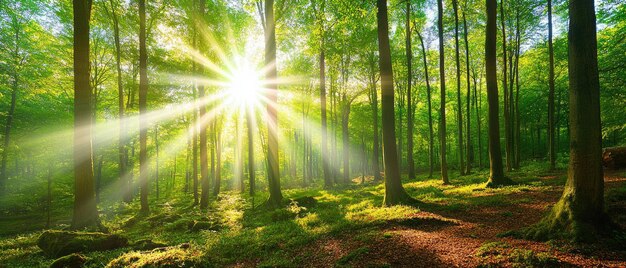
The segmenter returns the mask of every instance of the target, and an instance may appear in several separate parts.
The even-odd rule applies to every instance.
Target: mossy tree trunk
[[[378,8],[377,15],[379,58],[380,77],[381,79],[383,138],[384,150],[383,149],[385,168],[385,195],[383,205],[394,205],[407,202],[410,198],[404,189],[401,182],[396,144],[395,139],[394,95],[393,74],[391,60],[391,53],[389,41],[388,25],[387,4],[387,0],[377,0],[377,6]]]
[[[569,7],[570,18],[568,39],[569,55],[569,91],[570,155],[568,177],[563,194],[551,211],[541,222],[529,229],[527,236],[536,239],[564,238],[586,241],[594,239],[599,232],[603,232],[611,224],[604,211],[604,188],[603,171],[601,163],[601,154],[600,89],[598,71],[595,9],[593,0],[570,0]]]

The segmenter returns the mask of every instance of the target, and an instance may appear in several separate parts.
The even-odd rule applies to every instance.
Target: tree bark
[[[550,167],[551,170],[555,169],[556,154],[555,153],[555,119],[554,117],[555,105],[554,101],[555,97],[555,88],[554,81],[555,77],[554,70],[554,57],[552,35],[553,37],[552,20],[552,0],[548,0],[548,42],[549,64],[549,84],[548,107],[548,155]]]
[[[458,130],[457,135],[458,147],[459,169],[460,175],[465,175],[465,167],[463,149],[463,125],[462,106],[462,102],[460,90],[461,84],[461,79],[460,60],[458,30],[459,26],[458,17],[458,5],[457,0],[452,0],[453,7],[454,11],[455,23],[455,50],[456,72],[456,82],[457,104],[457,128]]]
[[[198,134],[199,142],[200,174],[200,209],[206,209],[208,206],[209,192],[210,194],[209,183],[208,158],[207,143],[207,130],[209,122],[206,117],[206,105],[202,104],[198,107],[199,111],[199,122],[197,126],[199,129]],[[198,15],[201,21],[204,21],[205,15],[205,1],[198,1]],[[198,90],[198,97],[202,103],[205,103],[205,98],[206,94],[204,85],[201,83],[197,84]],[[200,42],[198,48],[202,53],[203,49],[202,42]],[[199,74],[203,73],[202,67],[200,67]]]
[[[431,89],[429,80],[429,76],[427,60],[426,51],[422,36],[418,31],[418,36],[421,44],[423,60],[424,67],[424,71],[426,83],[427,95],[428,120],[429,134],[429,148],[428,146],[429,154],[429,178],[431,178],[433,173],[434,165],[434,136],[432,115],[431,96]]]
[[[92,151],[91,139],[92,135],[91,117],[92,113],[91,96],[92,92],[90,86],[89,24],[91,13],[92,1],[87,1],[73,0],[74,52],[74,61],[73,65],[74,69],[74,137],[73,144],[74,164],[75,190],[73,216],[71,227],[74,229],[81,229],[87,227],[100,227],[100,222],[95,197]]]
[[[391,53],[389,41],[388,25],[387,4],[387,0],[377,0],[377,8],[378,6],[377,19],[379,56],[379,62],[381,82],[382,101],[383,135],[384,150],[385,172],[385,196],[383,202],[384,205],[389,206],[407,202],[411,199],[403,188],[401,181],[395,139],[394,95],[393,74],[391,60]]]
[[[268,178],[268,186],[270,195],[267,201],[267,205],[271,207],[277,207],[281,205],[282,201],[282,195],[280,185],[280,177],[278,151],[279,151],[278,144],[277,92],[278,88],[276,83],[277,75],[275,22],[274,9],[274,0],[265,0],[265,20],[266,24],[265,39],[265,65],[269,67],[267,74],[267,81],[271,81],[267,86],[268,90],[267,97],[268,101],[267,108],[268,146],[268,165],[269,169]]]
[[[470,106],[471,98],[470,100],[471,92],[470,74],[469,55],[469,50],[468,33],[466,17],[464,11],[462,14],[463,18],[464,38],[465,43],[466,65],[466,84],[467,88],[466,95],[466,111],[467,115],[466,124],[466,149],[465,151],[466,155],[466,159],[465,174],[471,174],[471,165],[472,163],[471,154],[473,150],[471,140],[471,113]]]
[[[507,41],[505,20],[504,5],[504,0],[500,0],[501,28],[502,26],[502,40],[503,62],[503,69],[502,67],[503,74],[502,81],[503,85],[504,99],[504,111],[505,139],[506,167],[507,171],[512,171],[512,164],[511,159],[512,155],[510,143],[511,139],[510,134],[511,125],[510,127],[510,116],[509,103],[510,103],[508,91],[507,80],[508,79],[507,72]]]
[[[409,179],[415,179],[415,171],[413,153],[413,134],[414,128],[413,119],[414,113],[412,103],[412,58],[411,27],[410,23],[411,13],[411,5],[410,1],[406,1],[406,46],[407,72],[407,141],[407,161],[408,173]]]
[[[497,81],[496,52],[496,38],[497,30],[496,19],[497,15],[496,7],[497,5],[496,0],[486,0],[487,18],[485,51],[487,90],[489,111],[488,116],[488,122],[489,126],[488,133],[490,168],[490,175],[487,187],[495,187],[507,183],[507,179],[504,175],[500,143],[498,94]]]
[[[561,198],[546,217],[538,224],[530,228],[527,236],[538,239],[567,238],[579,241],[591,241],[597,239],[597,235],[601,233],[614,234],[609,230],[612,225],[604,210],[604,187],[603,170],[600,160],[602,156],[601,141],[600,92],[598,70],[595,8],[593,0],[570,0],[569,5],[570,18],[568,39],[569,57],[569,89],[570,157],[567,182]]]
[[[439,128],[440,154],[440,159],[441,173],[443,184],[449,184],[448,174],[447,170],[446,151],[446,129],[445,106],[446,102],[445,81],[445,63],[443,29],[443,0],[438,0],[438,24],[439,46],[439,55],[440,89],[440,108],[439,115],[440,113]]]

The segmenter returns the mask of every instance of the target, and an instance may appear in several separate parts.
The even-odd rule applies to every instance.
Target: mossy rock
[[[130,252],[122,255],[108,263],[106,267],[110,268],[127,267],[214,267],[215,265],[209,262],[203,253],[199,250],[186,244],[182,244],[184,245],[164,248],[158,248],[150,251]]]
[[[37,240],[37,244],[44,254],[48,256],[57,258],[63,256],[73,253],[110,250],[127,246],[129,241],[126,238],[116,234],[107,234],[95,232],[75,232],[65,231],[49,230],[41,234]]]
[[[73,253],[72,254],[58,258],[58,259],[54,260],[50,266],[50,268],[78,268],[83,267],[83,266],[89,259],[81,254]]]
[[[195,232],[202,230],[206,230],[217,231],[221,230],[221,226],[208,221],[194,221],[193,225],[190,227],[190,231]]]
[[[152,249],[167,247],[168,245],[163,243],[152,241],[154,240],[148,239],[145,239],[134,242],[132,245],[133,249],[138,250],[154,250]]]

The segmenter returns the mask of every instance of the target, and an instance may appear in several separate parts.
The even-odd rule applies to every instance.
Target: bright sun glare
[[[242,105],[251,105],[259,100],[262,89],[262,84],[259,73],[249,65],[245,64],[240,66],[233,71],[228,84],[228,93],[234,103],[238,103]]]

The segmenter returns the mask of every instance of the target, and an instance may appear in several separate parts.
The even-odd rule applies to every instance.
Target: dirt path
[[[391,223],[380,227],[381,235],[367,243],[355,240],[348,236],[340,240],[336,238],[319,241],[311,246],[315,256],[308,263],[313,267],[331,267],[344,260],[349,266],[358,267],[474,267],[482,264],[489,263],[499,266],[512,266],[510,262],[500,256],[477,256],[476,251],[485,243],[498,241],[507,246],[501,251],[508,254],[517,249],[532,250],[534,254],[542,254],[559,259],[552,265],[560,267],[626,267],[626,252],[612,251],[592,246],[585,251],[573,250],[545,243],[509,238],[499,238],[495,235],[509,230],[522,228],[538,221],[549,206],[557,201],[563,189],[555,186],[548,190],[523,192],[508,195],[506,199],[521,201],[499,206],[482,206],[460,211],[422,212],[414,215],[410,222]],[[607,190],[625,184],[626,178],[619,177],[617,173],[608,172],[605,178]],[[608,201],[611,211],[626,214],[626,201],[614,202]],[[356,255],[346,261],[348,254]],[[361,248],[367,248],[355,254]]]

